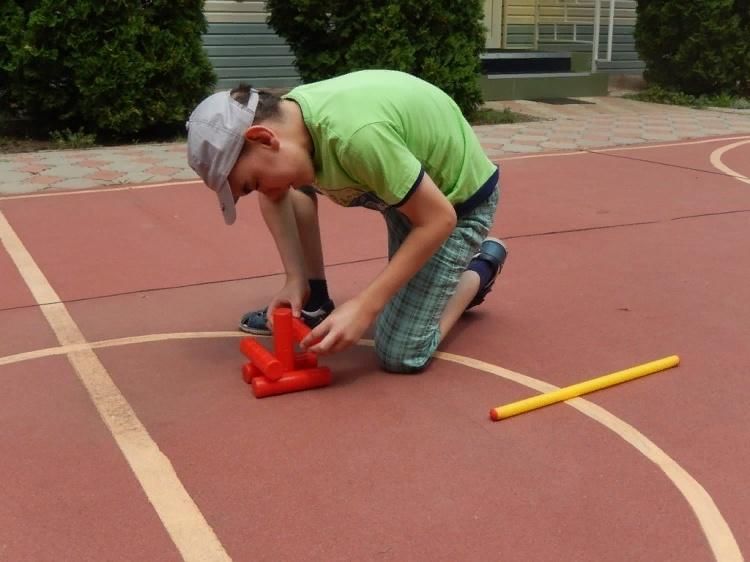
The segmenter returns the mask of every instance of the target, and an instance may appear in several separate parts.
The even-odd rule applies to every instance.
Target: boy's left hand
[[[339,352],[357,343],[374,318],[374,314],[367,309],[359,300],[355,298],[346,302],[335,309],[328,318],[311,331],[300,343],[302,348],[320,355],[324,355]]]

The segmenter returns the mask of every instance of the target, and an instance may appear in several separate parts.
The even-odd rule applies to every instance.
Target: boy
[[[242,318],[241,329],[255,333],[268,330],[267,321],[275,307],[288,305],[314,329],[301,345],[318,354],[338,352],[357,342],[376,318],[375,349],[382,366],[390,372],[411,373],[423,370],[440,342],[465,310],[480,303],[491,289],[506,257],[503,242],[487,237],[497,205],[499,170],[484,154],[475,135],[456,104],[443,91],[409,74],[384,70],[365,70],[297,87],[281,98],[245,86],[208,96],[194,111],[188,123],[188,162],[209,187],[217,193],[227,225],[235,222],[235,204],[241,196],[258,191],[262,215],[275,241],[286,272],[286,283],[265,310],[249,313]],[[315,190],[344,206],[365,206],[382,212],[388,229],[389,263],[361,294],[334,309],[327,292],[318,225]]]

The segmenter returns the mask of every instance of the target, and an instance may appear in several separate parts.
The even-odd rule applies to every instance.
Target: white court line
[[[202,181],[198,179],[195,180],[189,180],[173,182],[137,185],[137,184],[125,186],[73,190],[67,191],[47,191],[27,194],[11,195],[0,195],[0,202],[7,200],[68,196],[86,194],[110,193],[112,192],[141,190],[162,187],[179,187],[194,184],[198,184],[202,185]]]
[[[731,169],[722,162],[722,156],[727,152],[739,146],[750,144],[750,140],[745,140],[743,141],[737,142],[720,148],[712,152],[710,156],[710,161],[713,166],[722,172],[744,183],[750,184],[750,178],[747,177]]]
[[[716,559],[723,562],[740,562],[744,560],[731,530],[710,496],[700,484],[662,450],[631,426],[600,407],[579,397],[566,403],[613,431],[658,466],[675,485],[691,506],[704,532]],[[99,365],[109,383],[114,385],[91,348],[159,340],[179,335],[167,334],[130,338],[87,344],[62,304],[41,306],[49,308],[49,314],[44,312],[51,324],[59,324],[61,331],[55,330],[62,345],[70,345],[63,352],[54,347],[47,355],[67,353],[75,368],[74,358],[81,354],[90,354]],[[437,357],[489,372],[543,392],[557,389],[553,385],[476,360],[438,351]],[[746,136],[735,136],[655,145],[616,147],[587,151],[527,155],[496,159],[502,161],[535,158],[564,156],[597,152],[607,152],[702,144],[750,138]],[[190,184],[197,182],[189,181],[179,183],[146,185],[87,191],[35,194],[7,197],[0,200],[125,190]],[[742,181],[750,182],[746,177],[735,173],[721,162],[721,155],[734,147],[748,143],[748,140],[723,147],[713,152],[711,160],[715,167]],[[43,350],[12,356],[0,360],[0,364],[39,357]],[[59,300],[54,293],[48,294],[42,290],[36,302],[47,302]],[[133,417],[154,447],[158,449],[132,412]],[[192,335],[179,337],[217,337],[216,335],[200,336]],[[198,511],[197,513],[213,536],[213,533]],[[0,227],[6,221],[0,212]],[[164,458],[170,470],[174,474],[168,459]],[[231,337],[238,337],[242,334],[230,333]],[[227,337],[227,333],[221,332],[219,337]],[[218,544],[224,556],[229,557]],[[180,488],[186,494],[181,485],[177,479]],[[191,499],[187,497],[197,512]],[[8,361],[12,357],[17,359]]]
[[[659,468],[676,487],[689,504],[701,527],[717,562],[743,562],[744,558],[729,526],[710,495],[692,476],[664,451],[634,427],[603,408],[583,398],[576,398],[564,402],[607,428],[619,436]],[[481,361],[466,357],[438,351],[436,357],[494,374],[543,393],[560,389],[546,382]]]
[[[743,562],[744,558],[729,526],[710,495],[692,476],[664,451],[634,427],[603,408],[583,398],[575,398],[565,403],[612,431],[658,467],[675,486],[689,504],[707,540],[717,562]],[[241,338],[247,335],[237,332],[178,332],[128,337],[43,349],[0,358],[0,365],[55,355],[78,352],[85,346],[92,349],[184,339],[229,338]],[[435,357],[498,376],[542,393],[560,389],[544,381],[469,357],[437,351]],[[374,341],[362,339],[358,344],[373,347]]]
[[[605,152],[643,150],[655,148],[661,148],[677,146],[684,146],[744,139],[750,139],[750,136],[737,136],[718,138],[704,139],[692,141],[681,141],[672,143],[631,146],[596,148],[570,152],[548,153],[524,155],[519,156],[501,157],[496,158],[495,161],[504,161],[537,158],[553,157],[577,155]]]
[[[169,459],[162,453],[115,384],[74,321],[50,284],[2,213],[0,211],[0,241],[12,259],[62,346],[70,346],[65,353],[78,378],[86,389],[93,403],[116,442],[183,559],[192,562],[227,562],[231,559],[179,479]],[[40,304],[53,301],[56,304]]]

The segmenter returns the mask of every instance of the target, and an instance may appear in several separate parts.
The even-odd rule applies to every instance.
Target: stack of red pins
[[[299,343],[311,330],[299,319],[292,316],[291,310],[287,308],[276,308],[273,314],[273,331],[274,353],[269,352],[265,347],[251,337],[243,338],[240,343],[240,350],[250,361],[242,367],[243,378],[251,387],[256,398],[260,398],[326,386],[332,383],[331,371],[326,367],[318,367],[316,355],[311,352],[295,353],[295,343]]]

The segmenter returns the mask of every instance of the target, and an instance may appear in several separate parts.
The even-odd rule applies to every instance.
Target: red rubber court
[[[195,182],[5,197],[0,200],[0,428],[0,560],[313,561],[357,560],[652,561],[740,561],[750,549],[750,449],[746,432],[750,424],[750,136],[502,159],[502,200],[493,233],[507,240],[511,255],[489,300],[463,318],[427,372],[416,377],[380,373],[368,342],[320,362],[334,373],[330,387],[258,400],[242,379],[237,322],[243,312],[266,304],[281,282],[281,265],[252,198],[240,205],[238,224],[225,228],[212,193]],[[324,200],[321,216],[331,295],[340,304],[361,290],[386,263],[385,228],[377,212],[337,208]],[[680,355],[679,367],[498,422],[489,421],[490,408],[670,355]]]

